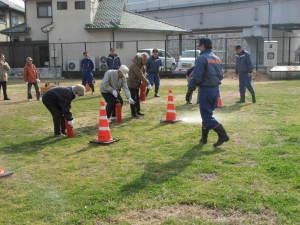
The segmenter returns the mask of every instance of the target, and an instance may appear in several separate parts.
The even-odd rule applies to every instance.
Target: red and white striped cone
[[[106,102],[104,101],[100,101],[100,105],[101,107],[99,113],[99,123],[98,136],[97,140],[94,140],[89,143],[98,144],[106,145],[114,143],[120,140],[114,139],[113,139],[110,132],[109,123],[107,116],[106,109]]]
[[[13,172],[7,171],[1,168],[0,169],[0,178],[3,178],[13,175]]]
[[[169,90],[168,99],[167,110],[166,114],[166,118],[165,120],[161,120],[161,123],[174,123],[179,122],[181,121],[176,118],[176,109],[174,103],[174,98],[172,90]]]

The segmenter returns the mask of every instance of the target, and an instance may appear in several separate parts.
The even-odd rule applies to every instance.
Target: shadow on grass
[[[217,109],[218,112],[225,113],[231,113],[236,111],[240,111],[242,108],[252,105],[251,103],[239,104],[241,103],[234,103],[236,104],[222,106],[222,107]]]
[[[49,136],[42,139],[25,142],[20,143],[16,144],[11,144],[11,145],[0,148],[0,152],[16,154],[22,153],[23,154],[31,154],[39,151],[45,147],[58,142],[66,138],[64,137],[59,137]]]
[[[199,107],[199,105],[197,104],[181,104],[183,105],[176,106],[176,110],[179,111],[190,111],[196,109],[200,108]]]
[[[195,159],[205,156],[219,153],[223,151],[222,149],[215,149],[207,151],[201,151],[202,147],[201,145],[196,145],[188,151],[182,156],[169,162],[161,164],[153,162],[149,163],[145,166],[144,172],[141,176],[134,180],[130,183],[121,187],[121,195],[132,195],[137,193],[145,188],[150,185],[157,184],[161,184],[169,180],[173,177],[177,176],[184,171],[184,169],[190,165]]]
[[[96,148],[100,146],[93,144],[89,143],[88,145],[77,151],[69,154],[67,154],[67,156],[71,156],[86,152],[88,151]]]
[[[28,100],[22,100],[18,101],[0,101],[4,104],[2,105],[15,105],[19,104],[28,103]]]

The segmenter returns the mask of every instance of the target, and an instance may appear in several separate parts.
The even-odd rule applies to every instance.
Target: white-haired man
[[[69,124],[69,125],[73,126],[73,116],[71,112],[70,111],[71,107],[71,103],[76,97],[77,96],[84,96],[85,94],[85,87],[82,85],[74,85],[76,86],[68,87],[59,87],[53,88],[49,90],[43,95],[42,99],[43,103],[50,112],[53,118],[54,130],[55,137],[56,136],[60,136],[61,134],[65,134],[65,122],[66,120]]]
[[[131,94],[127,84],[128,73],[129,71],[128,67],[122,64],[118,70],[108,70],[105,74],[103,79],[100,85],[100,91],[102,95],[107,103],[106,110],[108,119],[110,120],[114,119],[116,115],[115,108],[116,103],[121,103],[123,106],[123,100],[120,94],[121,89],[123,89],[128,100],[130,104],[134,104],[135,103],[131,96]]]

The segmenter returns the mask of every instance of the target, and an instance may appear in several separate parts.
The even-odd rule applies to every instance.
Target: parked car
[[[168,52],[166,54],[164,50],[160,49],[158,49],[158,54],[160,59],[162,60],[163,68],[164,70],[165,62],[165,58],[166,60],[166,69],[172,71],[176,70],[176,62],[175,58],[171,56]],[[145,52],[149,54],[150,57],[152,54],[152,50],[154,49],[141,49],[137,52],[140,53]]]
[[[181,56],[179,57],[178,64],[178,68],[177,66],[178,71],[182,71],[185,72],[189,69],[195,65],[195,56],[196,54],[196,58],[200,55],[201,51],[200,50],[196,50],[196,53],[195,50],[186,50],[184,51],[183,51]]]
[[[195,50],[185,50],[187,51],[183,51],[181,56],[180,57],[178,61],[177,70],[180,71],[185,72],[189,69],[193,67],[195,64],[195,56],[196,54],[196,58],[200,55],[201,51],[200,50],[196,50],[196,53]],[[222,50],[213,50],[214,53],[219,56],[222,61],[224,61],[224,51]]]

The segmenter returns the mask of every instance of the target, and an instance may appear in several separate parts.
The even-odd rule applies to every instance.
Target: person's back
[[[121,83],[119,83],[120,78],[119,80],[118,70],[109,70],[105,72],[104,76],[100,85],[100,92],[107,93],[107,92],[111,92],[112,89],[120,89],[121,87]]]

